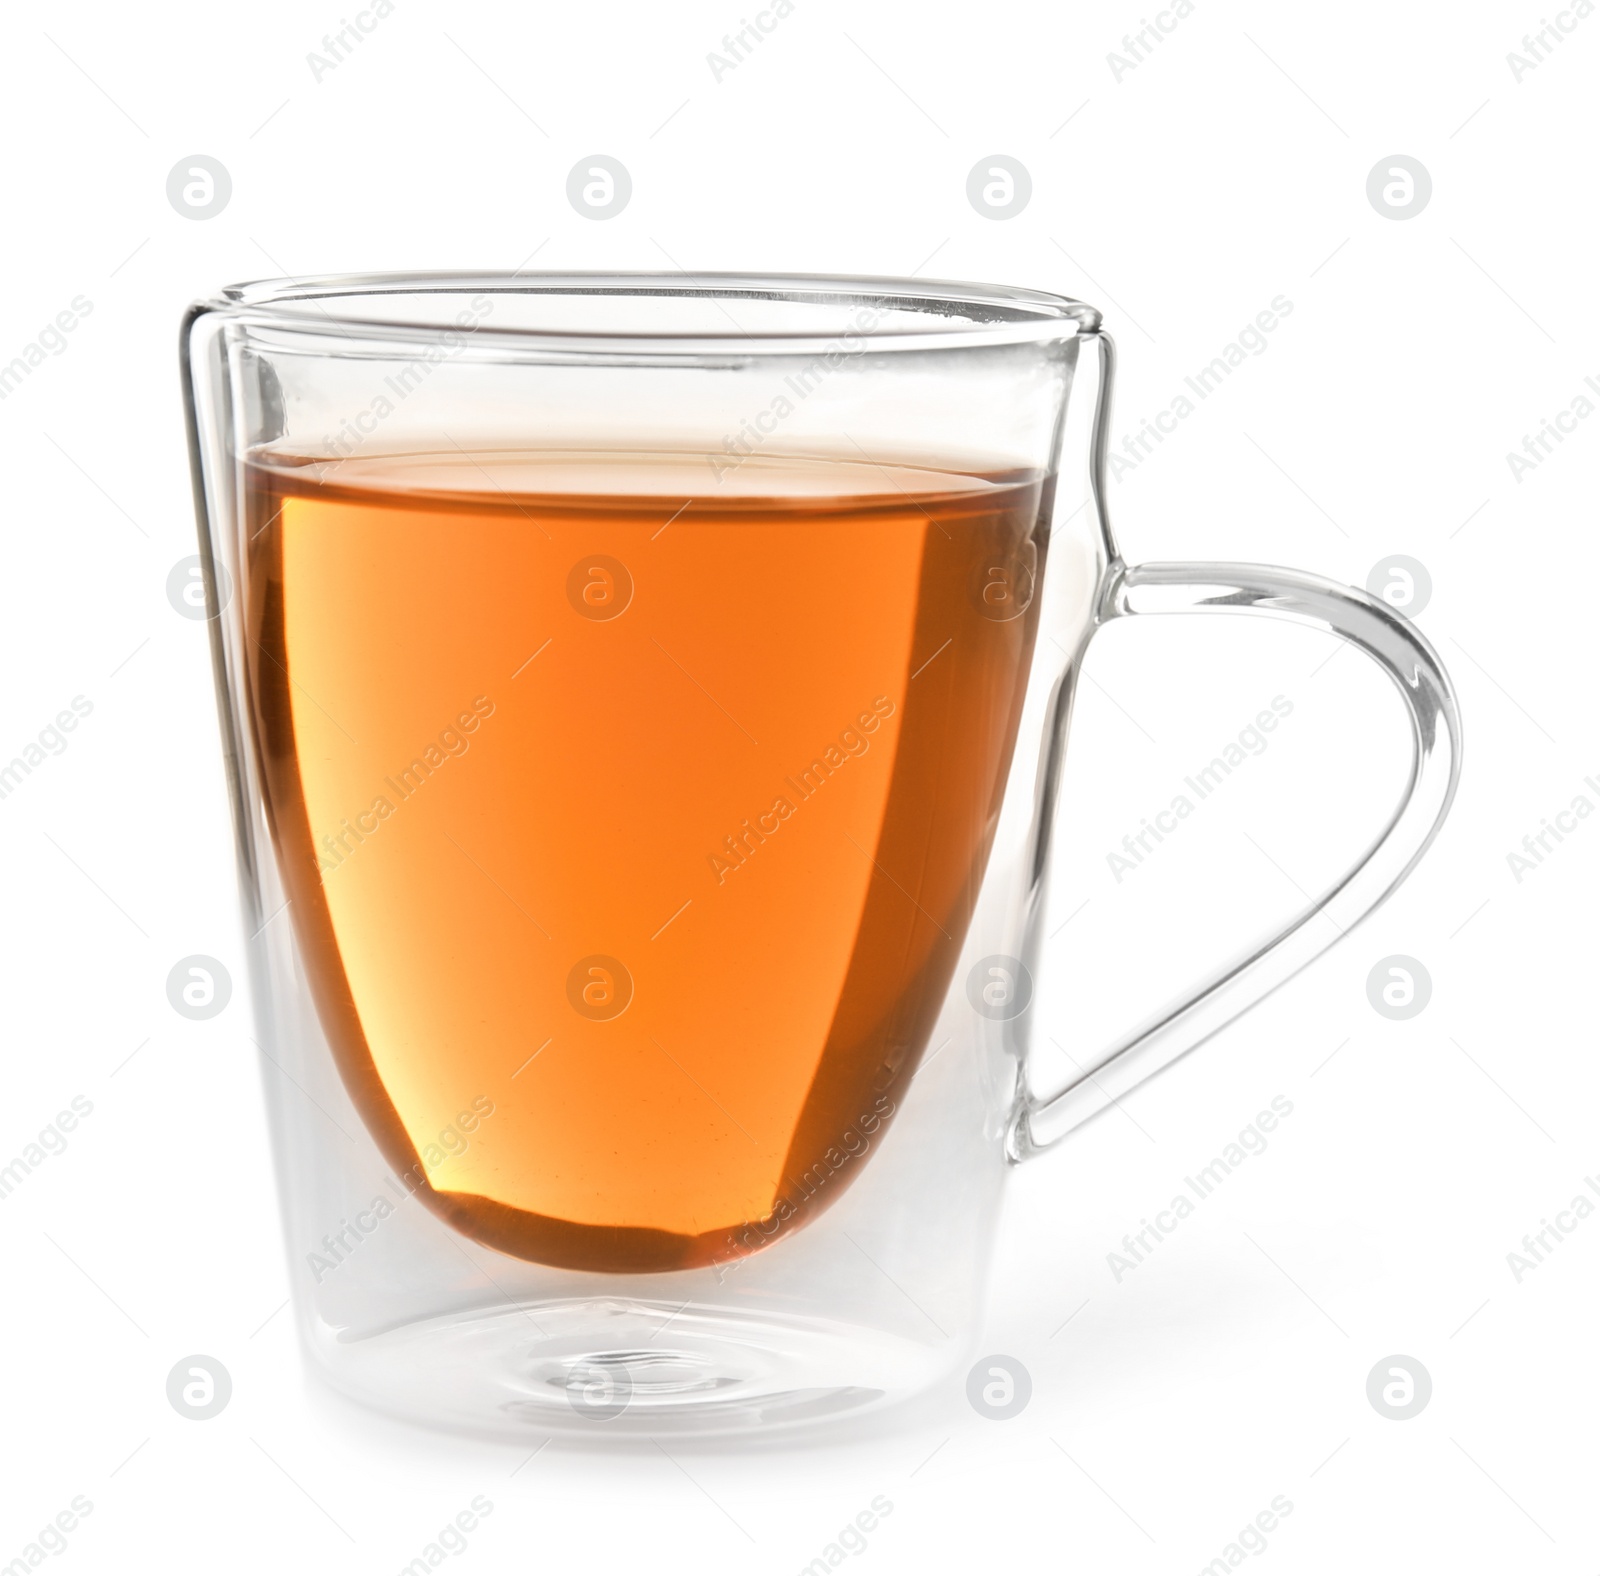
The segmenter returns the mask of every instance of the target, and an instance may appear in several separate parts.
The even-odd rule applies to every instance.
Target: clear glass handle
[[[1461,758],[1460,716],[1452,686],[1435,652],[1411,623],[1364,592],[1310,574],[1272,567],[1219,563],[1149,564],[1130,568],[1115,560],[1108,571],[1095,626],[1137,613],[1266,614],[1321,629],[1358,647],[1392,678],[1409,710],[1413,748],[1409,780],[1397,806],[1373,842],[1337,882],[1289,921],[1092,1060],[1065,1089],[1043,1101],[1022,1092],[1007,1147],[1015,1160],[1042,1151],[1200,1044],[1297,973],[1387,898],[1414,867],[1441,826],[1456,790]],[[1332,926],[1312,925],[1320,914],[1332,919]]]

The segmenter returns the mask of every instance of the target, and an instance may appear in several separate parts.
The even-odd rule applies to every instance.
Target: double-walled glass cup
[[[379,275],[239,286],[193,308],[181,331],[201,547],[265,1076],[299,1329],[312,1360],[346,1393],[417,1420],[486,1431],[730,1432],[835,1419],[927,1389],[968,1362],[1006,1175],[1262,998],[1379,903],[1412,868],[1448,811],[1460,758],[1456,702],[1435,654],[1408,621],[1365,594],[1298,572],[1236,564],[1123,564],[1106,519],[1104,465],[1113,350],[1094,308],[1049,294],[984,286],[823,277]],[[1115,1045],[1073,1048],[1081,1072],[1052,1098],[1033,1094],[1027,1067],[1052,831],[1074,688],[1086,644],[1107,621],[1156,612],[1271,614],[1347,639],[1391,676],[1412,720],[1413,760],[1404,797],[1353,868],[1288,924]],[[1055,485],[1071,389],[1085,349],[1097,367],[1088,509],[1057,510]]]

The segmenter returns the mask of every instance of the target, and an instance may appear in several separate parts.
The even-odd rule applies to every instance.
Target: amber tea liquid
[[[837,1197],[884,1139],[948,990],[994,833],[1031,659],[1049,501],[1043,480],[823,459],[751,457],[716,481],[704,455],[456,452],[332,460],[260,453],[249,466],[249,673],[269,817],[312,990],[347,1088],[386,1157],[423,1201],[468,1236],[530,1261],[600,1271],[662,1270],[734,1260],[794,1229]]]

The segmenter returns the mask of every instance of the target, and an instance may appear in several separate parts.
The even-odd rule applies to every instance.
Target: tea
[[[961,948],[996,824],[1031,659],[1051,491],[1036,473],[976,475],[842,458],[752,456],[718,478],[703,455],[504,451],[322,459],[260,451],[248,465],[248,668],[269,819],[311,988],[348,1090],[385,1156],[426,1204],[469,1236],[526,1260],[596,1271],[666,1270],[733,1259],[779,1238],[835,1199],[882,1137],[926,1046]]]

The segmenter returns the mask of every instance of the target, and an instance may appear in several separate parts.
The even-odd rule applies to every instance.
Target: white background
[[[1594,1297],[1600,1282],[1600,1220],[1587,1220],[1519,1284],[1506,1255],[1600,1171],[1592,999],[1596,820],[1517,883],[1505,857],[1600,772],[1591,686],[1597,419],[1518,482],[1505,456],[1598,377],[1592,141],[1600,20],[1589,18],[1518,82],[1506,58],[1543,14],[1532,5],[1358,3],[1313,9],[1204,0],[1120,82],[1106,60],[1145,13],[1130,5],[851,6],[800,0],[753,57],[716,81],[705,57],[751,10],[705,3],[562,8],[405,0],[320,83],[305,58],[357,3],[12,8],[4,27],[2,364],[80,293],[94,310],[0,407],[0,758],[19,752],[77,694],[94,706],[68,745],[0,803],[5,969],[0,1162],[82,1095],[94,1113],[0,1205],[0,1566],[78,1494],[94,1505],[50,1569],[396,1572],[478,1494],[495,1509],[450,1569],[799,1572],[879,1494],[895,1507],[855,1562],[883,1572],[1018,1567],[1197,1572],[1278,1494],[1294,1505],[1257,1559],[1281,1570],[1593,1571],[1600,1558]],[[982,1347],[1025,1363],[1035,1394],[1014,1421],[977,1417],[958,1384],[843,1446],[674,1453],[485,1446],[364,1416],[305,1379],[293,1339],[257,1074],[204,625],[174,614],[164,583],[195,545],[175,362],[183,306],[231,280],[326,270],[519,266],[911,273],[1057,289],[1102,305],[1125,354],[1117,433],[1157,410],[1277,294],[1295,305],[1270,342],[1115,492],[1126,556],[1287,562],[1357,584],[1395,552],[1427,565],[1434,595],[1418,619],[1458,683],[1469,745],[1457,808],[1419,873],[1373,920],[1243,1023],[1014,1180]],[[1109,1035],[1337,869],[1377,824],[1403,769],[1398,703],[1356,656],[1289,627],[1179,620],[1115,628],[1094,648],[1073,741],[1048,1004],[1071,1034]],[[1268,751],[1136,874],[1117,885],[1104,856],[1277,693],[1296,705]],[[1106,1255],[1277,1094],[1295,1106],[1271,1143],[1120,1284]],[[191,952],[223,958],[239,991],[222,1017],[191,1024],[166,1005],[166,972]],[[229,1367],[234,1399],[212,1422],[180,1419],[163,1391],[174,1361],[203,1351]],[[566,172],[597,151],[622,159],[635,183],[627,210],[598,224],[567,204]],[[1367,1003],[1367,972],[1389,953],[1420,959],[1434,984],[1423,1014],[1391,1023]],[[195,152],[222,160],[234,184],[225,212],[194,223],[167,203],[167,172]],[[968,205],[967,172],[995,152],[1021,159],[1034,181],[1028,208],[1000,223]],[[1419,1360],[1434,1381],[1429,1407],[1399,1423],[1368,1404],[1367,1373],[1391,1353]],[[1368,203],[1368,171],[1400,152],[1432,173],[1428,208],[1396,222]]]

